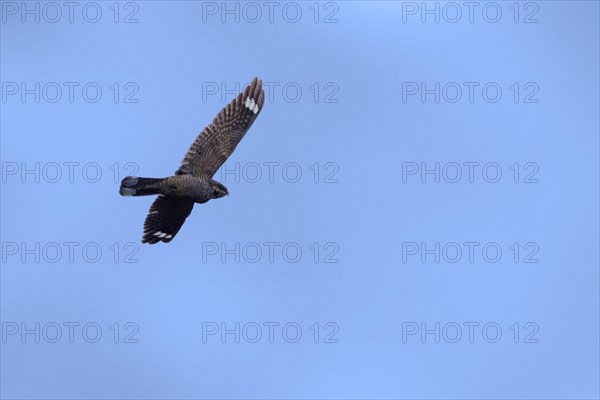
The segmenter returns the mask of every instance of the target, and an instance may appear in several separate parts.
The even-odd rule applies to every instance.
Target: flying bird
[[[192,210],[195,203],[203,204],[212,199],[217,199],[229,194],[228,189],[221,183],[211,178],[233,152],[262,110],[264,102],[264,93],[261,80],[255,77],[249,85],[230,103],[221,110],[211,123],[197,137],[188,150],[174,176],[163,178],[147,178],[128,176],[122,180],[119,193],[124,196],[136,196],[159,195],[153,203],[145,220],[142,243],[154,244],[161,241],[167,243],[173,240]]]

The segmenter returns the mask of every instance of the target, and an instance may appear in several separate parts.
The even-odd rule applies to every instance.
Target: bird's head
[[[212,193],[211,191],[211,198],[215,199],[223,197],[227,195],[229,195],[228,189],[222,184],[221,183],[211,179],[210,181]]]

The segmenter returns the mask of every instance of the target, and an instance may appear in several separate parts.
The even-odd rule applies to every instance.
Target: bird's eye
[[[219,192],[216,190],[213,191],[213,196],[216,197],[218,196]]]

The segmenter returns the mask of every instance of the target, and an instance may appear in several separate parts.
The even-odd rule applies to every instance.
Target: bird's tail
[[[120,188],[119,193],[124,196],[136,196],[155,195],[160,193],[160,184],[165,178],[147,178],[127,176],[122,180]]]

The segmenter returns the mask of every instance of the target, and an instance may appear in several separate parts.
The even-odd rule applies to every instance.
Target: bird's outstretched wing
[[[180,167],[175,173],[178,175],[189,174],[206,179],[210,179],[233,152],[261,111],[264,103],[264,92],[262,88],[262,81],[255,77],[250,84],[230,103],[222,109],[212,122],[198,136],[187,152]]]
[[[174,197],[170,197],[159,195],[150,207],[149,213],[145,221],[142,243],[156,244],[160,241],[167,243],[173,239],[191,212],[194,205],[194,201],[188,198]]]

